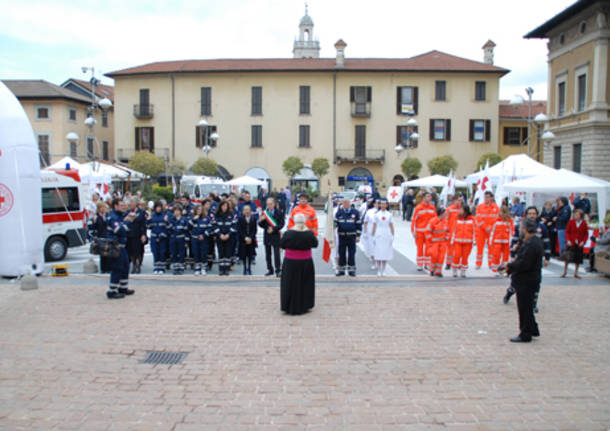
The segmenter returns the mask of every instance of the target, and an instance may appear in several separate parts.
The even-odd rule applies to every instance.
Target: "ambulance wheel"
[[[55,236],[49,238],[46,243],[44,248],[45,258],[46,261],[56,261],[64,259],[67,253],[68,248],[67,241],[63,238],[59,236]]]

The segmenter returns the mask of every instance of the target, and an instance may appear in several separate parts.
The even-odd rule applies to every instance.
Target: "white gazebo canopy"
[[[533,177],[512,182],[504,185],[504,190],[513,192],[544,193],[562,194],[587,192],[588,193],[597,193],[598,209],[598,213],[600,225],[602,224],[607,210],[608,196],[610,192],[610,182],[564,169],[554,170],[550,173],[546,173]]]
[[[79,173],[81,177],[85,177],[89,176],[93,177],[102,176],[106,176],[112,178],[112,180],[127,180],[128,178],[131,180],[140,180],[146,177],[145,174],[135,171],[125,167],[118,167],[104,163],[96,162],[89,162],[81,165],[79,168]]]
[[[257,179],[246,175],[247,176],[242,176],[231,180],[224,183],[227,185],[234,186],[265,186],[267,183],[263,181]]]
[[[403,186],[410,187],[442,187],[446,186],[449,178],[447,176],[437,175],[434,175],[422,178],[414,180],[408,181],[402,184]],[[465,188],[467,186],[467,182],[455,179],[455,187],[461,188]]]
[[[79,170],[81,166],[81,164],[77,161],[69,157],[65,157],[51,165],[46,168],[51,169],[65,169],[67,164],[69,164],[71,169],[74,169]]]
[[[553,174],[556,170],[535,160],[524,154],[517,154],[509,156],[501,162],[489,168],[489,177],[491,184],[496,185],[500,182],[500,177],[505,177],[508,181],[515,180],[519,180],[544,174]],[[466,182],[470,184],[476,184],[479,179],[483,174],[483,170],[475,173],[471,174],[466,177]]]

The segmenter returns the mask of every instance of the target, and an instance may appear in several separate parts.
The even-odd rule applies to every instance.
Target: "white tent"
[[[104,163],[96,162],[89,162],[81,165],[79,168],[79,173],[81,177],[91,177],[106,176],[112,178],[112,180],[126,181],[128,178],[132,181],[136,180],[140,180],[146,177],[145,174],[135,171],[125,167],[118,167]]]
[[[552,168],[536,161],[525,154],[517,154],[509,156],[501,162],[489,168],[489,177],[491,184],[496,185],[500,182],[500,178],[504,176],[510,180],[519,180],[545,174],[551,174],[556,171]],[[483,174],[482,171],[467,175],[466,182],[470,184],[476,184],[479,179]]]
[[[448,181],[448,177],[440,175],[434,175],[414,180],[408,181],[402,184],[403,187],[442,187],[446,186]],[[463,188],[467,186],[467,182],[455,179],[455,187],[459,188]]]
[[[65,169],[67,164],[69,164],[70,168],[73,169],[79,170],[81,166],[81,164],[77,161],[69,157],[65,157],[63,158],[57,162],[47,167],[49,169]]]
[[[610,182],[600,179],[588,176],[564,169],[554,170],[550,173],[546,173],[533,177],[512,182],[504,185],[504,190],[509,191],[516,191],[532,193],[551,193],[559,195],[562,194],[587,192],[588,193],[597,193],[598,209],[599,220],[601,226],[607,210],[608,196],[610,192]]]
[[[229,181],[225,182],[226,185],[235,186],[264,186],[268,183],[265,182],[249,176],[243,176],[236,178]]]

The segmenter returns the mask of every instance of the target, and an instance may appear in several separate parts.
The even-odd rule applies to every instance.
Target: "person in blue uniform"
[[[356,244],[359,242],[362,228],[359,212],[351,206],[351,201],[348,197],[342,200],[342,205],[337,211],[335,217],[335,225],[338,231],[339,245],[338,244],[339,260],[338,268],[336,276],[344,276],[347,271],[350,276],[356,276],[356,270],[355,262]]]
[[[153,255],[154,265],[154,274],[165,274],[165,263],[167,258],[168,248],[168,226],[169,216],[164,210],[162,202],[157,201],[154,205],[152,214],[147,220],[147,227],[151,232],[150,236],[151,238],[150,243],[151,251]]]
[[[143,257],[142,246],[147,240],[146,233],[146,215],[145,211],[137,207],[138,202],[136,198],[132,197],[128,202],[129,212],[135,216],[135,217],[127,234],[127,243],[126,247],[131,266],[131,274],[140,273]]]
[[[219,275],[224,276],[228,276],[230,271],[232,261],[233,249],[233,238],[236,231],[236,218],[227,201],[222,201],[219,205],[215,215],[214,230],[213,230],[217,238]]]
[[[116,258],[112,258],[110,262],[111,269],[109,290],[107,293],[107,298],[112,299],[117,299],[122,298],[126,295],[134,294],[134,290],[128,288],[129,266],[129,260],[126,248],[127,238],[127,234],[136,215],[127,213],[127,206],[121,198],[115,198],[112,202],[112,209],[107,216],[106,222],[107,226],[107,237],[118,241],[120,248],[120,256]]]
[[[204,266],[204,260],[207,264],[207,258],[209,243],[209,234],[211,227],[209,213],[201,204],[194,207],[193,214],[189,221],[191,244],[191,249],[193,250],[194,260],[194,275],[206,275],[206,270]]]
[[[182,275],[184,272],[184,264],[185,254],[189,239],[189,231],[188,218],[183,215],[183,210],[179,204],[174,207],[174,216],[169,221],[169,239],[170,251],[174,275]]]

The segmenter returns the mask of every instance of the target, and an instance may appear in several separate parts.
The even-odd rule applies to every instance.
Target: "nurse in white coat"
[[[372,205],[365,212],[362,217],[363,223],[363,231],[361,239],[364,249],[365,253],[371,260],[372,265],[372,269],[376,269],[376,265],[374,257],[374,240],[372,236],[372,229],[374,221],[373,222],[374,216],[378,209],[378,202],[372,199],[369,200]]]
[[[379,211],[376,212],[373,219],[372,235],[374,242],[374,257],[377,265],[378,275],[383,277],[387,262],[393,258],[393,249],[394,229],[392,213],[388,209],[388,200],[382,199],[379,204],[380,206]]]

